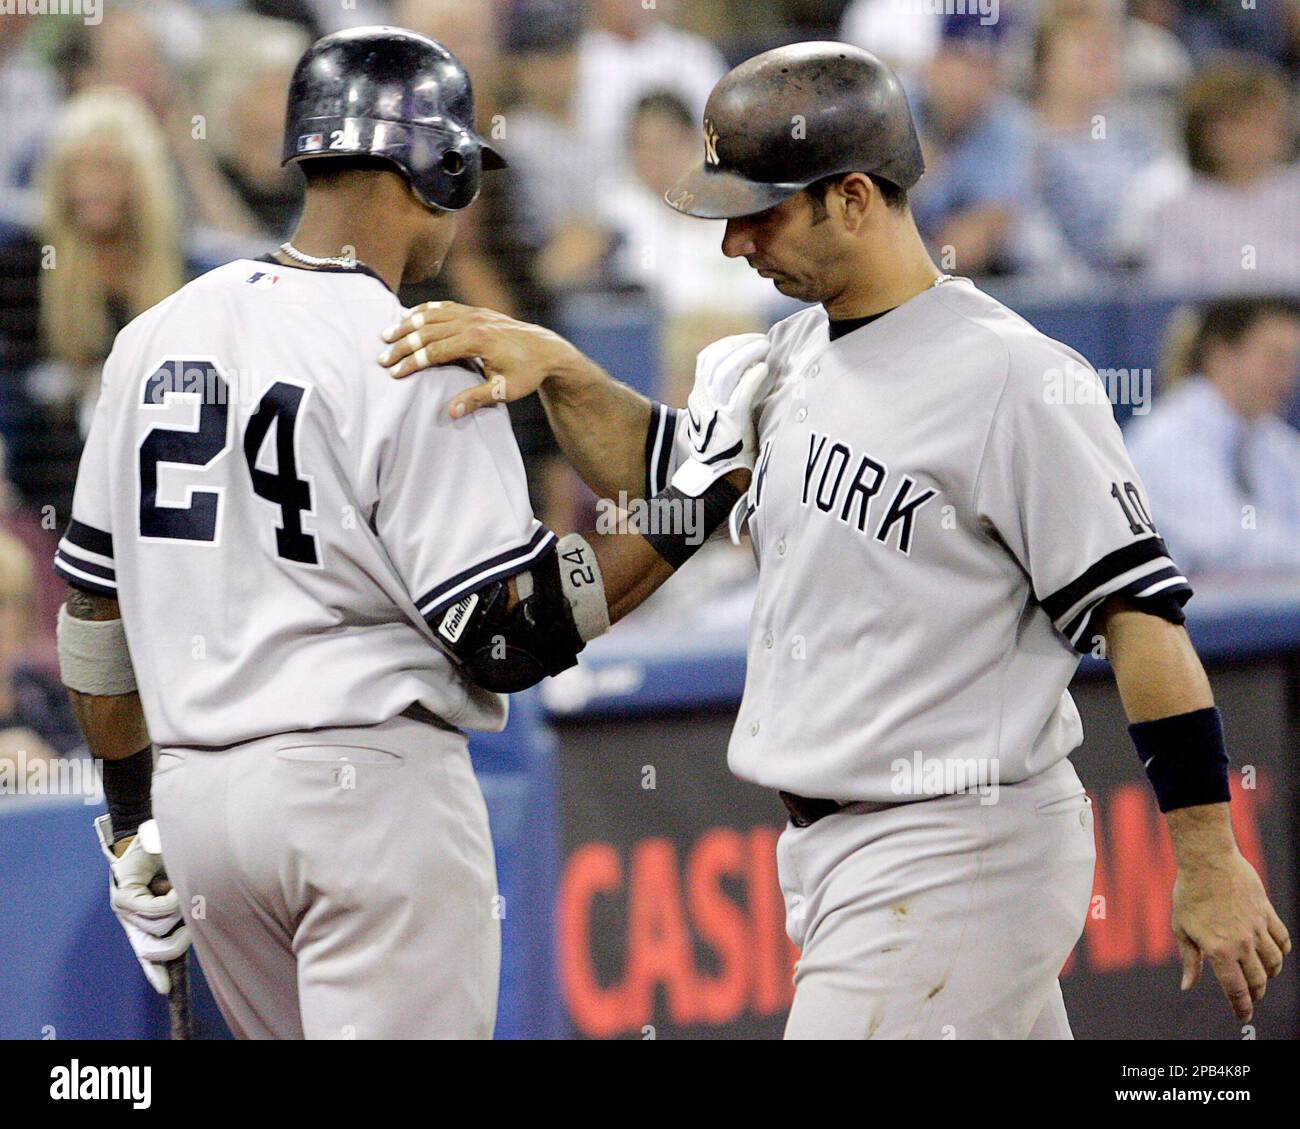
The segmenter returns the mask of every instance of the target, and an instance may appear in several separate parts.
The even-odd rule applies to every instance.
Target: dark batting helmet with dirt
[[[871,174],[906,190],[916,183],[925,168],[907,97],[897,77],[883,62],[864,50],[837,42],[803,42],[764,52],[742,63],[722,78],[712,91],[704,113],[704,162],[667,192],[666,201],[678,211],[703,218],[732,218],[765,211],[824,177],[855,171]]]

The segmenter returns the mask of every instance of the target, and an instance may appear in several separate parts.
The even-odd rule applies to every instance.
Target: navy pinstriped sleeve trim
[[[70,584],[96,594],[111,597],[117,597],[112,535],[73,519],[58,546],[54,562],[55,572]]]
[[[426,592],[414,601],[423,618],[433,626],[436,617],[448,607],[486,584],[511,577],[525,570],[556,544],[557,539],[554,533],[539,524],[527,542],[494,555],[458,573]]]
[[[667,487],[676,432],[677,410],[656,402],[652,407],[652,413],[647,431],[645,449],[646,477],[646,499],[655,497]]]
[[[1042,601],[1042,605],[1058,629],[1080,653],[1087,653],[1094,632],[1096,616],[1105,600],[1112,595],[1123,595],[1143,605],[1152,613],[1179,624],[1186,620],[1181,608],[1192,596],[1192,587],[1170,556],[1163,540],[1157,536],[1150,536],[1114,551],[1095,563],[1080,576]]]

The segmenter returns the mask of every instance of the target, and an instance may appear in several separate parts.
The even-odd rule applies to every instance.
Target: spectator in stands
[[[610,274],[614,285],[644,290],[666,317],[734,316],[745,321],[748,329],[764,329],[763,314],[777,299],[773,288],[739,259],[729,259],[719,253],[724,224],[703,222],[665,207],[664,194],[698,162],[700,146],[699,131],[686,105],[670,91],[650,92],[638,102],[630,122],[628,146],[630,172],[611,183],[598,199],[597,212],[614,245]]]
[[[1116,200],[1125,196],[1131,183],[1157,157],[1156,141],[1124,104],[1121,69],[1123,20],[1083,8],[1052,15],[1040,25],[1034,55],[1033,109],[1035,116],[1035,169],[1037,196],[1074,253],[1094,269],[1115,266],[1118,256],[1115,232]]]
[[[577,112],[579,49],[583,26],[582,0],[508,0],[502,12],[501,37],[513,88],[502,149],[517,174],[520,189],[518,219],[523,241],[542,254],[538,271],[549,287],[564,288],[574,274],[569,262],[589,263],[593,253],[603,250],[603,241],[589,229],[595,210],[599,177],[586,175],[574,165],[582,150]]]
[[[1147,488],[1156,523],[1178,561],[1188,570],[1300,569],[1300,434],[1282,419],[1300,376],[1300,306],[1289,299],[1243,297],[1210,304],[1165,378],[1165,388],[1148,417],[1136,419],[1127,430],[1127,446]]]
[[[0,17],[0,119],[5,125],[0,131],[0,224],[22,223],[26,217],[14,206],[13,189],[28,184],[31,172],[55,114],[61,94],[55,74],[30,48],[28,33],[36,20],[31,15],[12,13]]]
[[[173,15],[185,15],[188,10],[167,5],[154,7],[121,1],[104,7],[101,24],[89,27],[79,21],[67,25],[59,51],[66,83],[72,93],[105,86],[120,87],[135,93],[160,124],[172,170],[182,188],[182,206],[192,231],[190,243],[210,266],[245,253],[261,253],[258,223],[219,170],[215,149],[209,138],[206,114],[198,113],[188,86],[163,36]]]
[[[1193,177],[1156,209],[1148,225],[1145,242],[1150,279],[1163,290],[1184,293],[1237,293],[1300,289],[1300,164],[1294,161],[1289,89],[1283,77],[1261,58],[1218,63],[1195,77],[1185,96],[1185,145]]]
[[[928,66],[917,108],[918,128],[927,165],[926,174],[909,195],[917,224],[943,269],[966,275],[1010,272],[1016,266],[1012,248],[1013,226],[1030,199],[1032,140],[1032,122],[1026,109],[1006,92],[1001,47],[1005,21],[984,25],[977,16],[944,16],[942,41]]]
[[[208,116],[209,134],[221,171],[255,221],[260,234],[278,243],[289,235],[302,203],[302,179],[297,167],[281,168],[286,93],[296,62],[310,42],[307,32],[291,23],[240,12],[216,18],[208,26],[208,45],[203,104]]]
[[[676,93],[688,107],[693,121],[700,122],[709,93],[729,67],[715,46],[706,39],[675,27],[671,21],[675,0],[658,0],[652,8],[627,0],[589,0],[592,25],[584,34],[580,47],[580,72],[576,114],[580,149],[574,155],[572,176],[603,177],[625,161],[625,140],[632,111],[643,95],[662,88]]]
[[[1036,26],[1026,54],[1025,88],[1029,91],[1034,83],[1033,66],[1043,27],[1067,17],[1085,17],[1110,23],[1114,29],[1109,68],[1114,74],[1113,97],[1152,134],[1162,148],[1175,149],[1179,144],[1179,109],[1182,92],[1193,71],[1190,57],[1176,36],[1159,21],[1163,13],[1157,0],[1137,3],[1120,0],[1043,0],[1039,7]]]
[[[25,503],[33,508],[53,505],[62,523],[68,513],[83,431],[97,396],[100,366],[121,326],[180,287],[187,273],[179,242],[177,193],[165,155],[165,142],[156,121],[135,96],[123,90],[89,90],[70,99],[56,124],[36,179],[42,213],[36,234],[10,243],[0,251],[0,290],[8,300],[0,323],[3,394],[10,402],[8,419],[12,474]]]
[[[34,564],[22,543],[0,529],[0,759],[13,760],[22,754],[28,762],[74,751],[82,743],[66,692],[51,672],[35,669],[25,660],[34,588]]]

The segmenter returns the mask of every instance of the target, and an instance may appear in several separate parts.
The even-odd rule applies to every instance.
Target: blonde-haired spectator
[[[187,266],[181,250],[177,192],[160,127],[138,98],[123,89],[87,89],[66,102],[49,141],[35,179],[41,210],[34,234],[0,248],[0,284],[8,307],[0,321],[0,347],[6,362],[0,374],[13,475],[25,504],[34,509],[53,505],[62,521],[68,513],[83,429],[97,396],[100,368],[118,331],[135,316],[168,296],[186,280]]]
[[[201,54],[204,30],[192,9],[184,5],[119,0],[105,7],[100,25],[69,24],[60,49],[67,86],[75,94],[101,87],[120,87],[134,93],[154,117],[164,136],[169,172],[177,179],[191,244],[214,263],[246,253],[256,254],[257,223],[220,171],[209,132],[208,107],[194,103],[192,84],[194,66]],[[231,49],[241,54],[252,47],[247,42]]]
[[[40,306],[45,355],[77,369],[82,387],[91,385],[117,331],[127,321],[177,290],[186,278],[179,238],[178,203],[161,130],[138,97],[124,90],[103,87],[75,96],[65,105],[36,180],[42,205],[38,234],[51,250],[51,263],[40,275]]]

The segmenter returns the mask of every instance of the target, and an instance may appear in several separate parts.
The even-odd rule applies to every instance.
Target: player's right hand
[[[453,419],[490,405],[518,400],[536,391],[549,376],[595,367],[574,346],[553,331],[512,318],[496,311],[444,301],[425,303],[410,310],[402,322],[384,332],[383,339],[391,344],[377,358],[393,377],[402,378],[427,368],[473,359],[481,361],[486,378],[485,383],[466,390],[454,398],[449,408]]]
[[[755,405],[771,383],[767,359],[769,340],[765,334],[749,333],[725,337],[704,348],[698,355],[694,385],[687,402],[687,428],[690,457],[681,463],[671,483],[690,497],[699,497],[713,482],[734,470],[754,468],[757,441],[754,420]]]
[[[1253,1004],[1264,997],[1268,979],[1278,976],[1292,947],[1288,932],[1268,898],[1257,872],[1235,849],[1194,868],[1179,867],[1174,886],[1172,923],[1180,948],[1183,967],[1182,990],[1189,990],[1199,981],[1204,959],[1208,959],[1239,1022],[1248,1023],[1253,1015]]]
[[[150,984],[161,994],[166,995],[171,989],[171,978],[165,963],[185,955],[191,944],[190,932],[181,915],[178,894],[166,881],[161,853],[149,850],[146,844],[151,835],[150,821],[142,825],[139,834],[132,838],[119,856],[106,840],[100,820],[108,821],[106,815],[95,821],[101,837],[101,849],[110,866],[110,903]]]

